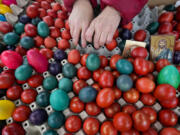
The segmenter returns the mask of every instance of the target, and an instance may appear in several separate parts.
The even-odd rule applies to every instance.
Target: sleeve
[[[76,0],[63,0],[64,4],[64,5],[68,11],[68,12],[72,12],[71,11],[73,7],[73,3],[74,4]],[[96,7],[97,3],[96,0],[90,0],[91,3],[93,7]]]
[[[124,25],[128,23],[138,14],[148,1],[149,0],[102,0],[102,1],[104,5],[104,6],[108,6],[108,5],[113,7],[114,8],[118,11],[120,12],[122,19],[122,24]]]
[[[71,12],[73,5],[76,0],[63,0],[65,8],[66,8],[68,12]]]

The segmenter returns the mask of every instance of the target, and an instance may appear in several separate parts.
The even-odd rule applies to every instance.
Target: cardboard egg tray
[[[141,12],[140,14],[136,16],[133,20],[133,24],[134,26],[132,32],[133,36],[135,32],[140,29],[145,29],[151,22],[156,21],[157,21],[158,17],[158,8],[153,8],[155,9],[151,10],[146,6]],[[99,55],[103,55],[107,57],[109,57],[115,54],[120,54],[121,50],[117,47],[112,51],[108,51],[105,46],[97,50],[92,46],[94,45],[90,44],[85,49],[80,47],[80,44],[76,47],[72,44],[72,40],[69,40],[69,41],[71,45],[71,49],[74,48],[78,49],[81,53],[81,54],[88,53],[95,53]],[[8,22],[12,23],[10,24],[15,24],[18,20],[18,16],[22,13],[27,5],[31,3],[29,0],[17,0],[17,2],[18,6],[15,5],[11,6],[12,11],[13,9],[13,14],[8,13],[5,15]],[[39,126],[35,126],[31,124],[29,120],[27,120],[22,123],[23,128],[26,130],[26,134],[29,135],[41,135],[47,130],[50,128],[47,123],[47,122]],[[89,117],[85,110],[80,113],[73,113],[68,107],[67,109],[63,111],[64,116],[67,118],[72,115],[78,115],[82,120],[83,121],[88,117]],[[100,123],[104,122],[104,121],[108,120],[104,113],[102,112],[94,118],[98,119]],[[163,127],[163,125],[158,121],[157,121],[151,126],[154,128],[158,131],[160,131]],[[56,130],[57,131],[59,135],[63,135],[67,132],[64,126],[62,126],[62,127]],[[158,112],[162,109],[161,105],[157,102],[151,107],[157,111]],[[134,104],[132,104],[138,108],[136,109],[140,109],[145,106],[144,105],[140,100]],[[40,107],[35,103],[37,102],[34,102],[28,105],[32,111]],[[129,103],[127,103],[121,96],[120,100],[115,101],[119,103],[121,107]],[[48,114],[50,114],[54,111],[50,105],[45,108],[44,108]],[[19,106],[25,104],[19,99],[13,102],[16,104],[14,105]],[[178,106],[178,107],[172,110],[180,117],[180,107]],[[40,86],[35,89],[39,93],[45,91],[42,86]],[[76,94],[72,91],[68,93],[69,98],[72,99]],[[26,83],[22,85],[23,90],[30,88],[30,86]],[[5,121],[8,124],[14,122],[13,118],[11,117]],[[88,85],[92,85],[94,82],[92,78],[86,81]],[[81,130],[74,134],[77,135],[85,135],[82,128]],[[149,43],[150,35],[148,31],[147,37],[145,41],[148,45]],[[59,80],[63,78],[63,74],[60,74],[56,75],[57,80]],[[44,78],[48,77],[50,74],[48,71],[43,73]],[[116,39],[118,44],[123,40],[119,37]],[[67,63],[67,59],[65,59],[60,63],[63,65]],[[52,57],[50,60],[49,58],[49,63],[51,63],[55,61]],[[75,77],[72,79],[74,83],[78,79],[79,78]],[[77,68],[81,67],[81,63],[74,66]],[[180,93],[178,90],[176,94],[178,98],[179,96],[180,98]],[[175,127],[180,130],[180,124],[179,124]],[[8,68],[4,66],[3,70],[8,70]],[[110,67],[106,67],[105,70],[110,70]],[[58,42],[61,38],[60,37],[56,39]],[[53,50],[54,51],[58,48],[54,47]],[[67,49],[66,52],[67,53],[71,50]],[[6,97],[2,97],[1,99],[7,99]],[[39,48],[45,48],[43,45]],[[36,74],[35,70],[32,74]],[[97,133],[97,135],[100,135],[100,133]],[[61,31],[63,30],[62,28]]]

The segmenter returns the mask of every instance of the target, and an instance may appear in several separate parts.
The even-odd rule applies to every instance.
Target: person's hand
[[[88,28],[90,23],[93,18],[93,10],[90,2],[88,1],[90,0],[76,0],[76,2],[74,4],[73,9],[70,15],[69,20],[70,32],[73,39],[73,43],[76,45],[77,45],[79,40],[80,34],[81,32],[81,43],[84,48],[86,45],[85,33],[87,29]]]
[[[92,21],[89,27],[86,32],[86,40],[90,42],[92,42],[93,34],[94,36],[94,46],[95,48],[99,48],[99,46],[103,46],[105,43],[108,44],[112,41],[113,37],[114,34],[120,22],[121,18],[120,13],[113,8],[109,6],[107,6],[101,13],[101,14]]]

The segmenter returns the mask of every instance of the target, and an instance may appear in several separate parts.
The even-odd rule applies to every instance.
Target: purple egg
[[[67,58],[67,56],[66,52],[65,52],[62,50],[59,49],[55,51],[54,54],[54,58],[55,60],[61,62],[59,61],[63,61],[62,60]]]
[[[54,62],[49,64],[49,69],[48,67],[49,72],[53,75],[57,75],[58,73],[62,72],[62,65],[60,63]]]
[[[47,112],[43,109],[37,109],[31,113],[29,118],[30,122],[34,125],[40,125],[47,121],[48,117],[48,116]]]
[[[174,64],[180,64],[180,51],[176,51],[174,54]]]
[[[30,23],[31,22],[31,18],[30,18],[26,15],[22,15],[21,17],[20,15],[19,22],[20,22],[24,24]]]

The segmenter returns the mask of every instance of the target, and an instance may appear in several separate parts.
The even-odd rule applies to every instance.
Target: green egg
[[[22,34],[24,31],[24,26],[26,26],[22,23],[19,22],[14,25],[14,29],[17,34]]]
[[[18,43],[20,38],[19,35],[13,32],[8,32],[10,33],[5,34],[3,38],[4,43],[7,45],[14,45]]]
[[[68,63],[64,65],[62,69],[62,74],[63,72],[64,77],[72,79],[70,78],[73,78],[75,76],[76,76],[77,69],[74,67],[75,66],[69,63]]]
[[[171,5],[166,5],[164,8],[164,10],[172,12],[172,11],[176,11],[176,8],[174,4],[169,4]]]
[[[58,84],[58,82],[55,76],[49,76],[43,80],[43,87],[44,89],[49,91],[54,89],[57,88]]]
[[[158,83],[159,84],[169,84],[175,88],[176,89],[179,87],[180,83],[180,75],[176,67],[172,65],[170,65],[165,67],[159,72],[158,77],[157,81]]]
[[[17,80],[24,81],[30,78],[32,74],[33,70],[34,69],[30,66],[26,64],[27,65],[22,65],[18,67],[15,71],[15,76]]]
[[[45,91],[40,93],[39,93],[36,98],[36,103],[41,107],[47,107],[49,104],[49,99],[50,95],[49,92]]]
[[[23,37],[20,41],[20,44],[23,48],[28,49],[32,48],[33,46],[34,48],[35,43],[33,38],[27,36]]]
[[[94,54],[90,54],[87,58],[86,62],[86,66],[90,71],[94,71],[98,69],[100,66],[100,59],[98,55]]]
[[[72,80],[68,78],[62,78],[59,82],[59,89],[61,89],[65,91],[66,92],[70,92],[72,90],[73,84]]]
[[[48,36],[50,32],[49,29],[48,25],[44,22],[42,21],[38,23],[37,30],[39,35],[44,38]]]
[[[55,90],[51,93],[50,98],[50,104],[54,110],[58,111],[62,111],[68,108],[69,104],[69,98],[66,92],[62,91],[64,90],[56,89],[58,90]]]
[[[57,129],[64,125],[65,121],[65,117],[62,112],[58,112],[56,111],[52,113],[51,113],[48,118],[48,124],[51,128],[56,129]]]
[[[153,34],[157,32],[159,27],[159,23],[158,22],[154,22],[150,24],[149,24],[146,29],[151,33],[149,34]]]
[[[42,134],[44,135],[58,135],[58,133],[54,130],[51,129],[47,130],[47,131]]]

